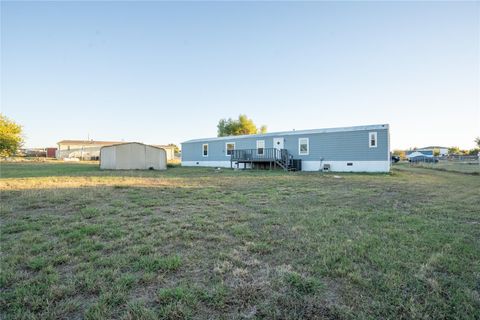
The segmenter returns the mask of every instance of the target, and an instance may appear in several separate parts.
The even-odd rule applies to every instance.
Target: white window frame
[[[232,156],[228,154],[228,150],[227,146],[230,144],[233,144],[233,148],[232,151],[235,150],[236,146],[235,142],[226,142],[225,145],[225,155],[228,157]]]
[[[209,151],[209,145],[207,144],[202,144],[202,156],[204,157],[208,157]],[[207,147],[206,149],[207,153],[205,156],[205,146]]]
[[[378,145],[377,132],[369,132],[368,138],[368,142],[369,148],[377,148]],[[375,145],[373,145],[371,144],[372,138],[373,135],[375,142]]]
[[[258,156],[264,156],[265,152],[265,140],[257,140],[256,143],[256,152]],[[259,150],[260,148],[262,149],[262,153],[260,155]],[[259,147],[259,143],[262,143],[263,145],[262,147]]]
[[[305,138],[299,138],[298,141],[298,154],[301,155],[309,155],[309,138]],[[301,145],[306,143],[305,142],[306,140],[307,150],[306,152],[303,151],[302,153],[301,149]]]

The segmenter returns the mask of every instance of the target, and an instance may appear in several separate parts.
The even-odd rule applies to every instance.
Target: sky
[[[218,120],[245,114],[259,125],[267,125],[268,132],[390,123],[392,149],[435,145],[474,148],[474,137],[480,136],[480,2],[15,2],[1,1],[1,76],[0,91],[1,112],[23,126],[26,147],[54,146],[62,139],[86,139],[141,142],[155,144],[177,143],[194,138],[215,137]]]

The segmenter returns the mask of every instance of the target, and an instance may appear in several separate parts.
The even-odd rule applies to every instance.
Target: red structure
[[[45,148],[46,152],[46,157],[49,158],[55,158],[56,156],[56,154],[57,148],[49,147],[51,148]]]

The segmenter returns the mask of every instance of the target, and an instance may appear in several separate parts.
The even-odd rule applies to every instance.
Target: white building
[[[100,149],[105,146],[110,146],[119,144],[123,144],[126,142],[112,141],[105,141],[83,140],[63,140],[57,143],[58,147],[56,154],[57,159],[73,158],[77,158],[83,160],[99,160],[100,154]],[[167,160],[169,161],[174,159],[175,155],[174,151],[175,147],[166,145],[153,145],[156,147],[163,148],[166,152]]]
[[[56,157],[58,159],[72,158],[76,158],[84,160],[98,160],[100,155],[100,151],[101,147],[106,146],[124,143],[125,142],[111,141],[105,141],[83,140],[63,140],[57,143],[58,147]]]
[[[134,142],[129,143],[117,144],[115,145],[102,147],[100,153],[100,168],[103,169],[126,170],[132,170],[136,169],[145,170],[149,169],[156,170],[165,170],[167,167],[167,157],[165,149]]]
[[[169,145],[152,145],[152,146],[164,149],[166,151],[167,155],[167,160],[169,161],[175,159],[175,146]]]
[[[430,146],[414,150],[419,152],[426,151],[431,151],[433,155],[437,155],[437,151],[439,156],[443,156],[448,155],[448,149],[447,147],[435,146]]]

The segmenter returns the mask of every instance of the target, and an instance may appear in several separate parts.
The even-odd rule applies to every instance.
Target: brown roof
[[[159,148],[175,148],[175,146],[167,145],[151,145]]]
[[[126,142],[112,141],[103,141],[85,140],[64,140],[60,141],[56,144],[69,145],[99,145],[103,146],[110,145],[125,143]]]

